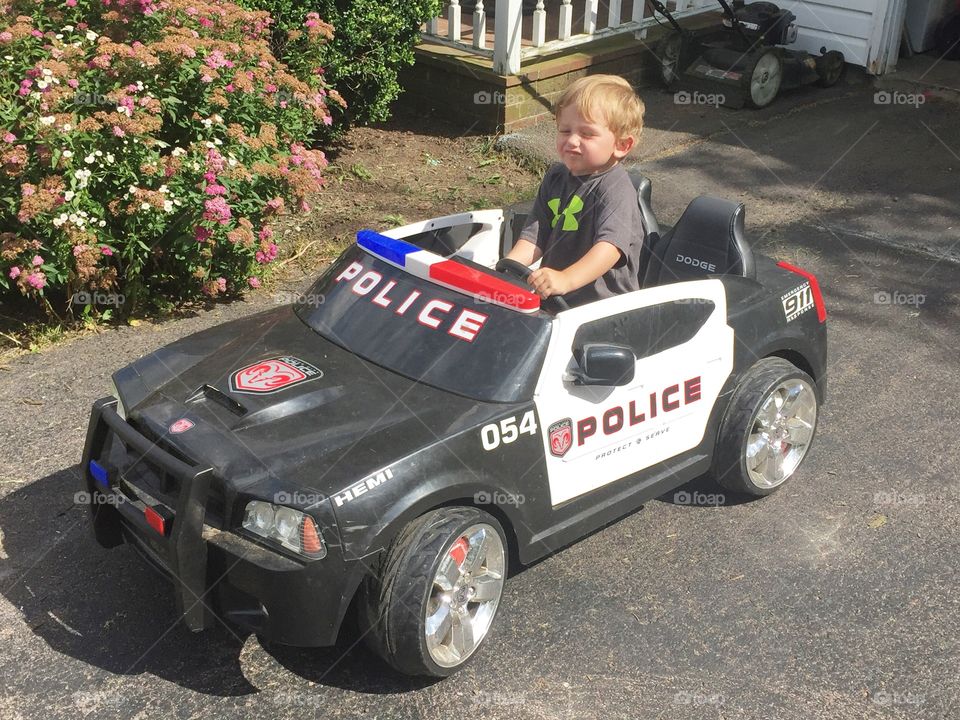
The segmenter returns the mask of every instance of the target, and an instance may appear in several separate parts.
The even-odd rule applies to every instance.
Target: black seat
[[[699,196],[690,203],[674,227],[665,233],[654,245],[642,286],[647,287],[680,281],[698,279],[708,275],[727,274],[755,278],[755,266],[752,252],[743,235],[745,208],[743,204],[709,196]]]

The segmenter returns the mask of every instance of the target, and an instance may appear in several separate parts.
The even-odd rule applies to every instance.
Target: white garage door
[[[879,75],[893,69],[895,65],[905,10],[905,0],[800,0],[793,2],[782,1],[778,4],[796,14],[799,33],[798,41],[792,46],[818,55],[824,49],[841,51],[849,63],[865,67],[869,73]]]

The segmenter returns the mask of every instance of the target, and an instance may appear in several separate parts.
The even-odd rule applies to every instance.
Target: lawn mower
[[[674,28],[658,45],[656,53],[661,63],[661,76],[668,90],[711,95],[717,103],[738,109],[746,105],[756,108],[767,107],[781,90],[815,83],[827,88],[838,81],[844,69],[844,55],[837,51],[825,51],[820,56],[783,47],[796,41],[798,33],[794,14],[770,2],[754,2],[746,4],[741,0],[718,0],[724,14],[722,25],[692,30],[683,28],[660,0],[649,0],[654,9],[666,18]]]

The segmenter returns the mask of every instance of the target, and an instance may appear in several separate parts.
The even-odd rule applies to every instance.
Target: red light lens
[[[145,517],[149,525],[158,533],[164,537],[166,534],[166,521],[153,507],[146,507],[144,511]]]

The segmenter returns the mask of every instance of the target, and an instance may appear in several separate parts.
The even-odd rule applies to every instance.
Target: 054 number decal
[[[501,419],[498,423],[492,423],[484,426],[481,430],[481,439],[483,447],[486,451],[496,449],[501,443],[509,444],[517,440],[521,434],[536,435],[537,427],[533,410],[525,412],[518,424],[516,416]]]

